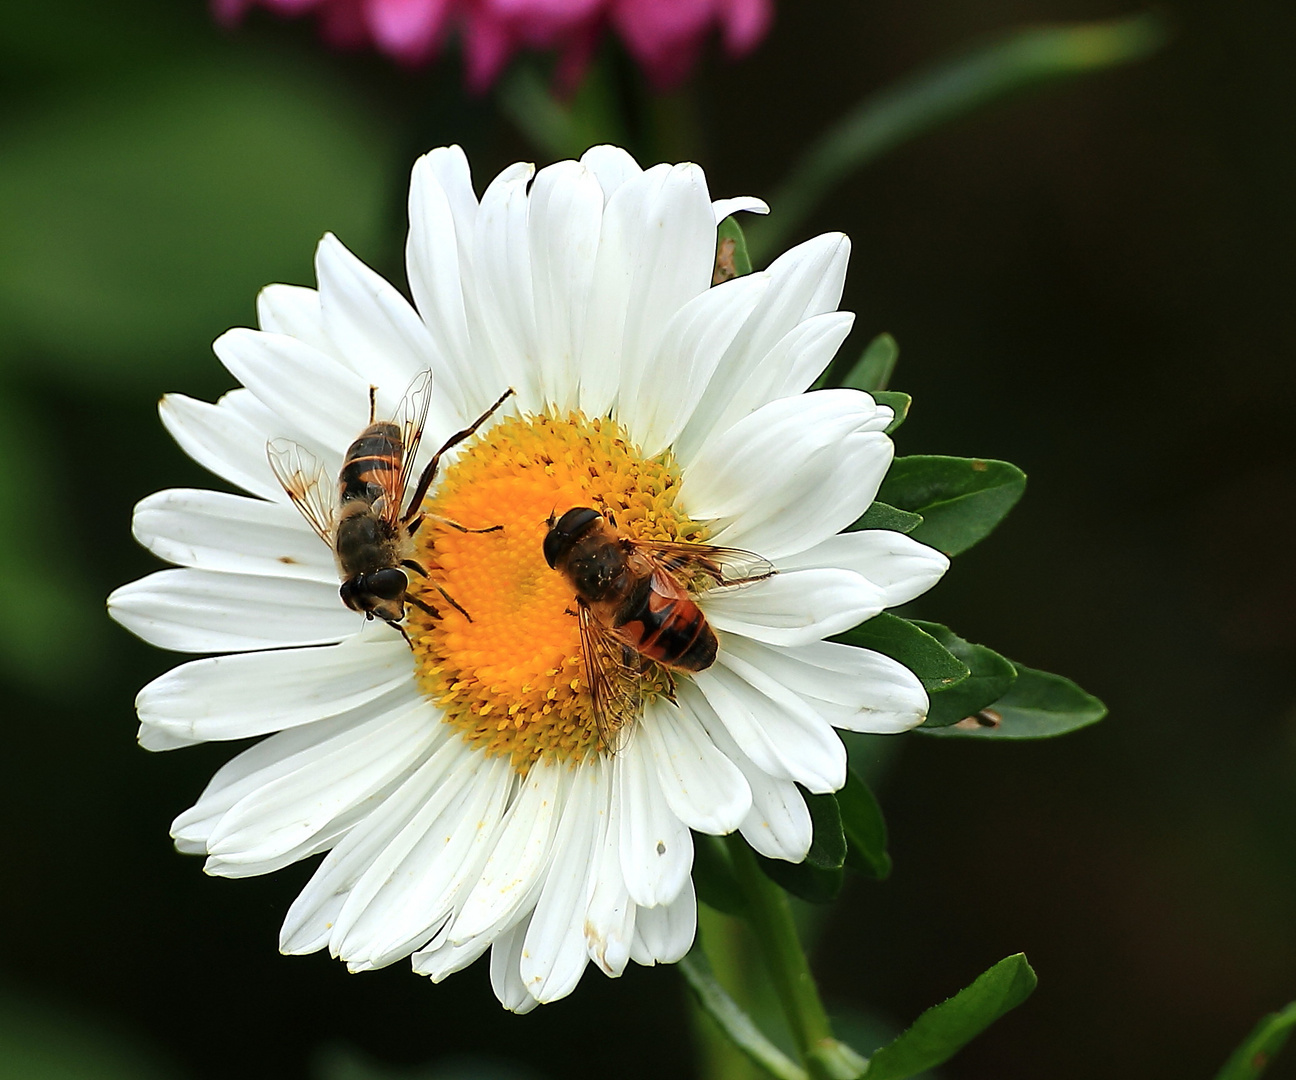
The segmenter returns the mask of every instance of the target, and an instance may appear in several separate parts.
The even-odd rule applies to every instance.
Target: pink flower
[[[460,38],[470,88],[481,92],[497,78],[513,54],[522,48],[559,53],[559,81],[573,86],[584,72],[600,33],[609,26],[618,34],[656,87],[663,90],[681,82],[693,67],[712,28],[719,29],[727,54],[737,57],[753,48],[763,38],[771,21],[773,0],[210,0],[218,20],[231,26],[253,6],[267,7],[288,18],[312,12],[318,16],[325,39],[339,48],[372,46],[413,67],[431,61],[451,35]]]

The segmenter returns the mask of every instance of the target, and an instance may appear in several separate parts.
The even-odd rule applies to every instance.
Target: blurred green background
[[[1027,469],[1031,488],[1008,522],[914,609],[1027,664],[1068,674],[1111,706],[1104,723],[1055,742],[1004,744],[907,737],[881,789],[896,871],[884,885],[856,882],[832,912],[815,961],[829,999],[903,1024],[1007,954],[1023,949],[1041,975],[1038,993],[941,1070],[951,1080],[1208,1078],[1259,1016],[1296,996],[1296,570],[1289,554],[1296,525],[1296,305],[1291,301],[1296,230],[1296,7],[1276,0],[1180,0],[1166,9],[1174,37],[1157,58],[1003,105],[898,150],[840,187],[793,239],[841,228],[856,245],[844,306],[860,314],[850,350],[886,329],[903,349],[894,386],[916,396],[898,451],[1005,457]],[[133,693],[175,661],[107,623],[102,597],[156,565],[128,536],[132,502],[158,488],[211,483],[162,433],[153,404],[168,389],[212,399],[231,385],[208,346],[226,327],[252,323],[255,291],[268,281],[312,282],[312,246],[326,228],[399,281],[406,175],[415,153],[450,140],[466,145],[479,185],[511,160],[543,157],[488,101],[464,101],[454,64],[412,76],[375,57],[326,55],[309,26],[256,17],[235,36],[213,27],[202,0],[47,0],[7,7],[0,28],[0,486],[10,525],[0,533],[0,664],[6,693],[0,915],[0,1077],[462,1077],[464,1055],[487,1055],[498,1077],[690,1076],[692,1052],[682,980],[671,970],[634,968],[616,983],[590,972],[572,998],[520,1019],[501,1014],[481,964],[437,988],[397,967],[353,978],[325,957],[280,958],[276,929],[309,866],[239,883],[208,878],[171,848],[166,828],[231,751],[220,746],[152,756],[134,746]],[[711,58],[685,93],[654,107],[661,152],[696,157],[718,195],[772,192],[805,142],[862,97],[942,54],[1020,24],[1113,16],[1136,9],[1095,0],[988,0],[929,6],[898,0],[782,0],[770,40],[738,65]]]

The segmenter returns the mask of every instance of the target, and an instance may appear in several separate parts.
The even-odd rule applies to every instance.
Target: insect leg
[[[405,568],[410,570],[425,578],[428,574],[427,570],[414,560],[410,559],[408,560],[403,560],[400,565]]]
[[[504,394],[468,427],[449,437],[437,451],[421,473],[410,502],[404,521],[408,522],[417,514],[429,487],[436,474],[441,456],[456,445],[469,437],[499,408],[508,397],[514,394],[513,388],[509,388]]]
[[[370,405],[369,418],[369,424],[374,425],[376,413],[376,393],[377,387],[371,384],[369,388],[369,401]]]
[[[486,528],[476,529],[465,526],[460,523],[448,518],[438,515],[426,515],[438,523],[443,524],[460,532],[476,534],[493,532],[502,530],[503,526],[498,524]]]
[[[440,618],[440,613],[425,602],[406,592],[405,601],[411,604],[435,618]],[[439,585],[433,585],[446,601],[464,616],[469,622],[473,621],[468,612]]]

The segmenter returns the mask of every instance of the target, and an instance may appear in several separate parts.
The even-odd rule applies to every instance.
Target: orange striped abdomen
[[[403,463],[404,451],[400,428],[392,422],[377,422],[366,427],[348,449],[339,476],[339,496],[342,503],[355,499],[361,499],[371,503],[385,491],[395,490]]]
[[[690,671],[701,671],[711,666],[716,657],[718,642],[702,611],[686,590],[667,574],[657,571],[637,584],[617,610],[612,629],[618,638],[644,656],[666,667]]]

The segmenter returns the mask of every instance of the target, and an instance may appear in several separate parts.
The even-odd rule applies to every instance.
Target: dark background
[[[970,552],[915,610],[1030,665],[1069,674],[1111,707],[1103,724],[1051,742],[1000,744],[908,736],[880,787],[896,870],[885,885],[857,882],[831,912],[815,964],[833,1001],[905,1023],[1005,955],[1024,950],[1041,976],[1037,994],[941,1070],[951,1080],[1209,1078],[1258,1017],[1296,996],[1296,570],[1296,450],[1292,450],[1296,7],[1274,0],[1186,0],[1163,8],[1174,36],[1154,59],[1022,98],[902,148],[840,188],[801,233],[841,228],[855,243],[844,307],[860,313],[850,350],[886,329],[903,349],[893,386],[916,397],[898,451],[1003,457],[1029,472],[1029,493],[996,535]],[[517,1019],[498,1010],[482,964],[436,988],[400,967],[352,978],[335,961],[277,955],[277,926],[310,867],[246,881],[213,880],[171,849],[166,829],[231,751],[219,746],[151,756],[134,745],[133,693],[175,661],[106,622],[101,597],[156,565],[129,537],[130,504],[157,488],[210,482],[162,433],[153,408],[162,390],[212,398],[231,385],[208,348],[225,327],[252,322],[255,290],[270,280],[310,283],[313,243],[329,228],[375,266],[399,268],[405,177],[414,153],[451,140],[468,146],[479,186],[510,160],[543,157],[485,103],[463,103],[452,64],[415,78],[374,57],[326,55],[309,25],[256,18],[237,36],[213,28],[200,0],[47,0],[0,16],[0,489],[9,513],[0,548],[0,662],[5,698],[0,883],[0,1076],[344,1077],[358,1059],[401,1072],[470,1052],[526,1064],[548,1077],[690,1075],[692,1051],[682,985],[673,969],[633,969],[613,983],[590,971],[572,998]],[[783,0],[769,41],[738,65],[710,57],[686,95],[665,106],[694,116],[688,141],[718,195],[772,192],[809,137],[869,92],[943,54],[1022,23],[1107,17],[1136,10],[1120,3],[1000,0],[924,6],[901,0]],[[1296,1053],[1274,1067],[1269,1076],[1296,1076]]]

